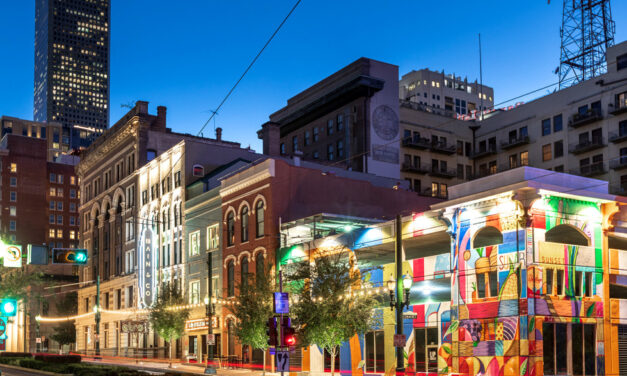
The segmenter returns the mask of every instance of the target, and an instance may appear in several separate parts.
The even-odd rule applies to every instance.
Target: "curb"
[[[0,368],[5,367],[11,369],[30,373],[40,375],[57,376],[61,375],[66,376],[72,376],[72,374],[62,374],[45,371],[28,368],[16,366],[5,364],[0,364]]]
[[[129,364],[121,364],[105,362],[95,361],[82,361],[82,362],[91,364],[102,365],[114,366],[121,367],[143,371],[155,372],[163,374],[167,372],[168,373],[177,373],[181,374],[192,373],[194,372],[188,372],[174,369],[166,368],[153,367],[141,365]],[[56,373],[51,375],[57,375]]]

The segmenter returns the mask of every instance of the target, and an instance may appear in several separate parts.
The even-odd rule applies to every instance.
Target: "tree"
[[[239,286],[239,294],[236,298],[236,303],[233,309],[233,313],[236,318],[235,329],[235,333],[241,343],[249,346],[253,349],[259,349],[263,350],[263,375],[265,375],[266,363],[266,351],[268,347],[268,336],[266,332],[266,325],[267,321],[273,314],[273,305],[272,301],[275,288],[275,279],[270,270],[264,270],[264,272],[253,275],[249,274]]]
[[[54,328],[54,334],[49,337],[60,344],[61,349],[65,345],[70,345],[76,342],[76,329],[73,321],[65,321]],[[78,297],[77,292],[70,292],[63,295],[61,299],[55,303],[57,313],[61,316],[68,316],[77,314],[78,304]]]
[[[159,290],[155,304],[150,309],[149,319],[154,329],[165,341],[169,343],[169,368],[172,368],[172,342],[183,335],[186,321],[190,314],[189,309],[179,308],[186,304],[183,293],[171,283],[163,283]]]
[[[354,259],[349,259],[348,253],[335,249],[330,251],[320,251],[312,255],[312,260],[292,264],[287,272],[290,290],[298,296],[298,301],[292,305],[291,311],[298,327],[298,337],[301,345],[306,346],[314,344],[327,351],[331,356],[331,374],[335,374],[335,360],[340,345],[351,338],[356,334],[363,334],[371,328],[374,322],[373,310],[377,304],[376,299],[368,294],[355,293],[367,283],[368,275],[353,268]]]

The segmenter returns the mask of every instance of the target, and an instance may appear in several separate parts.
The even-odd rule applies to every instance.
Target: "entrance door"
[[[427,363],[428,367],[427,371],[430,373],[437,373],[438,371],[438,357],[437,355],[438,351],[438,347],[436,346],[427,346]]]
[[[618,337],[619,359],[619,373],[622,375],[627,375],[627,325],[618,325]]]

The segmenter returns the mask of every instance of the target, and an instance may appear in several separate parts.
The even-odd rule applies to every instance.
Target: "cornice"
[[[114,134],[95,149],[87,153],[86,157],[80,162],[77,169],[80,177],[91,170],[94,166],[101,163],[103,158],[110,152],[116,148],[130,137],[136,138],[138,134],[139,121],[132,119],[119,131]]]
[[[220,196],[224,201],[224,198],[246,188],[265,180],[270,178],[273,176],[272,172],[268,169],[264,169],[264,170],[254,174],[253,175],[234,184],[224,188],[220,189]]]

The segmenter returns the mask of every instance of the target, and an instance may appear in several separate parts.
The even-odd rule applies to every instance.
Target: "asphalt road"
[[[25,371],[20,371],[4,367],[5,366],[0,365],[0,369],[2,372],[2,376],[31,376],[34,374],[33,373]]]

